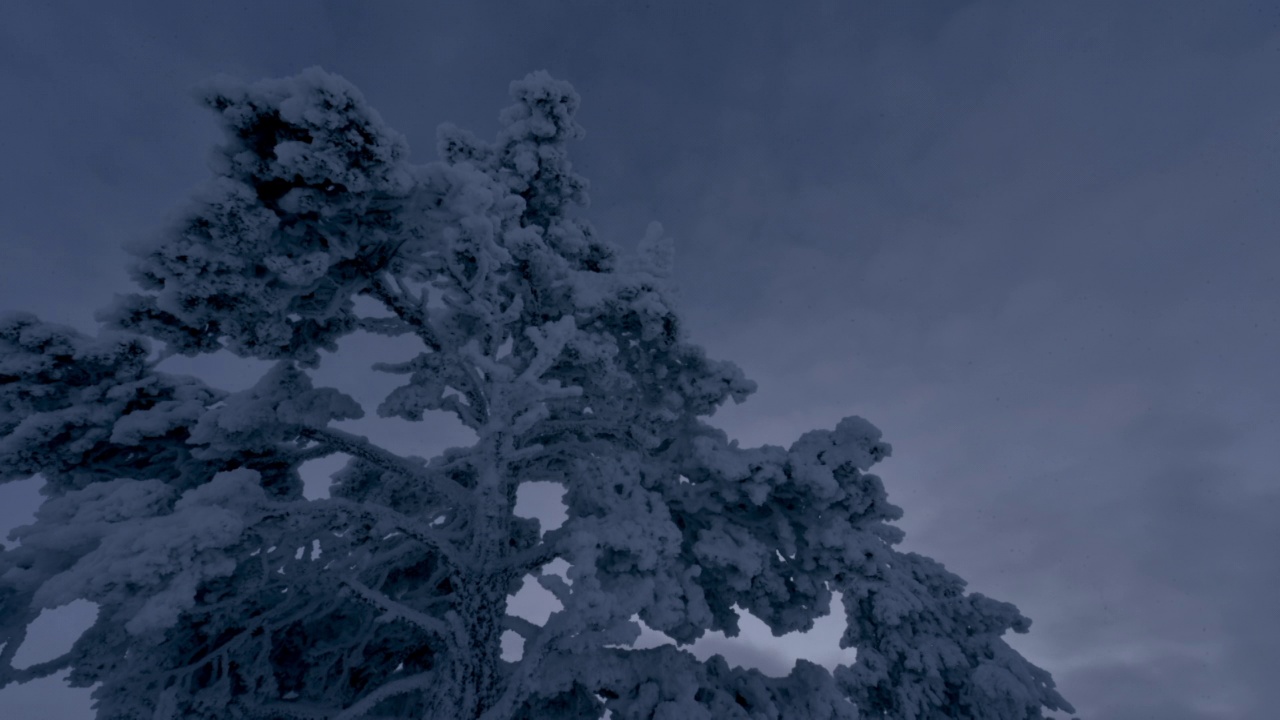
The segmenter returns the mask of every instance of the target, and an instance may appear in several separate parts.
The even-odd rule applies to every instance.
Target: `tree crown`
[[[211,164],[214,178],[171,227],[131,248],[139,293],[124,295],[98,316],[108,330],[94,339],[23,313],[0,317],[0,481],[43,475],[46,499],[34,523],[14,531],[21,545],[0,555],[0,685],[70,669],[72,685],[93,685],[100,718],[597,718],[607,710],[616,718],[1037,718],[1044,709],[1069,709],[1047,674],[1010,649],[1000,635],[1030,627],[1014,606],[964,592],[965,582],[928,558],[896,550],[900,512],[870,468],[892,450],[873,425],[857,416],[803,435],[789,447],[742,448],[704,420],[729,398],[740,403],[756,388],[733,363],[713,360],[688,339],[670,298],[671,242],[654,223],[633,254],[625,254],[576,213],[587,204],[586,181],[571,169],[566,144],[582,136],[573,87],[539,72],[516,82],[492,143],[446,124],[438,134],[439,162],[412,166],[405,143],[345,80],[313,67],[295,77],[247,84],[216,79],[198,93],[227,131]],[[315,388],[307,371],[356,331],[416,339],[417,355],[372,366],[405,379],[375,409],[383,417],[421,422],[427,412],[448,412],[476,434],[475,444],[431,458],[403,457],[331,424],[364,416],[360,403],[334,388]],[[676,646],[634,649],[641,622],[684,646],[712,629],[736,636],[742,611],[753,614],[778,635],[811,628],[839,592],[847,624],[840,645],[857,650],[856,660],[830,671],[802,660],[782,679],[694,656]],[[62,657],[19,670],[11,662],[38,612],[80,598],[98,605],[97,623]],[[158,369],[165,357],[223,351],[274,363],[253,387],[233,394]],[[561,485],[568,519],[552,530],[513,513],[518,486],[534,481]],[[552,593],[562,606],[540,625],[511,614],[506,602],[528,576]],[[350,458],[322,500],[303,497],[299,465],[333,453]],[[502,660],[499,638],[508,630],[524,639],[519,661]],[[358,297],[376,302],[386,314],[361,315]],[[161,359],[149,360],[150,340],[164,344]],[[569,565],[564,576],[545,571],[557,559]]]

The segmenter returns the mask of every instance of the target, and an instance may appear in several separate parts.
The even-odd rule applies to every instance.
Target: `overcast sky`
[[[592,221],[628,249],[655,219],[677,240],[677,279],[693,340],[743,367],[761,391],[714,420],[745,444],[789,444],[801,433],[857,413],[881,427],[895,454],[878,468],[894,501],[905,508],[906,547],[940,559],[979,592],[1015,603],[1035,624],[1012,644],[1051,673],[1082,719],[1259,720],[1274,717],[1267,695],[1280,662],[1280,486],[1277,482],[1280,334],[1280,6],[1273,2],[599,2],[32,2],[0,3],[0,310],[22,309],[96,333],[93,311],[130,286],[121,242],[152,233],[208,175],[205,160],[219,136],[212,116],[190,100],[190,87],[219,72],[253,80],[319,65],[348,77],[414,148],[414,161],[432,161],[436,125],[447,120],[491,136],[510,81],[538,68],[573,82],[583,99],[575,166],[592,181]],[[830,636],[783,642],[751,630],[738,640],[705,645],[737,662],[784,674],[796,656],[839,662]],[[48,682],[0,691],[0,716],[8,720],[89,719],[87,693]],[[372,401],[385,378],[353,387],[353,370],[383,356],[352,346],[319,378]],[[36,481],[0,486],[0,531],[28,521],[36,500]],[[380,425],[404,451],[438,450],[461,435]],[[253,383],[243,364],[220,358],[198,365],[209,382],[234,390]]]

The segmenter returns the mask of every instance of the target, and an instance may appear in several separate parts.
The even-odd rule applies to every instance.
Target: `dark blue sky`
[[[248,79],[287,75],[314,64],[346,76],[413,145],[416,162],[432,160],[436,124],[447,120],[489,136],[510,81],[538,68],[573,82],[584,99],[575,165],[593,181],[591,219],[627,248],[657,219],[677,241],[677,277],[693,337],[761,383],[759,394],[716,420],[745,444],[788,444],[802,432],[857,413],[881,427],[895,454],[880,467],[892,499],[906,510],[907,547],[940,559],[982,593],[1014,602],[1036,622],[1014,645],[1052,673],[1083,719],[1270,719],[1267,690],[1280,663],[1280,487],[1277,482],[1280,332],[1280,7],[1271,2],[1048,3],[582,2],[270,2],[7,3],[0,6],[0,138],[0,309],[23,309],[93,332],[92,311],[129,286],[121,242],[154,232],[208,174],[203,163],[218,135],[212,118],[190,100],[190,87],[220,71]],[[839,659],[824,633],[783,641],[752,632],[705,647],[776,672],[803,654],[825,662]],[[5,719],[88,718],[84,693],[42,684],[0,691]],[[0,531],[29,519],[35,483],[0,486]],[[450,444],[449,432],[387,427],[407,450]],[[234,390],[251,382],[232,360],[201,364],[207,379]],[[355,346],[325,381],[341,385],[376,352]]]

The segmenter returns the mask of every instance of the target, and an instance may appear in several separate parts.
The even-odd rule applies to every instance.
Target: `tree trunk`
[[[455,666],[454,680],[461,693],[457,717],[477,720],[497,702],[504,689],[501,664],[501,638],[503,631],[502,621],[506,608],[505,584],[489,582],[494,579],[485,577],[476,586],[459,588],[459,608],[471,647],[463,649]]]
[[[488,446],[481,456],[492,458],[479,473],[475,496],[476,505],[472,517],[472,553],[470,570],[457,583],[458,607],[470,646],[460,650],[454,679],[461,691],[457,717],[477,720],[498,702],[504,689],[501,653],[501,638],[504,631],[503,622],[506,613],[508,581],[506,562],[510,553],[509,540],[514,509],[514,498],[502,471],[503,436],[496,432],[483,444]]]

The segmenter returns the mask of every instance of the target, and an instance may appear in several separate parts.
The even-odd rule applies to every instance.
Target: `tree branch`
[[[437,673],[429,671],[391,681],[382,686],[336,716],[333,720],[353,720],[367,714],[377,703],[394,696],[427,689]]]
[[[382,593],[372,589],[353,579],[345,579],[341,581],[358,595],[367,601],[380,607],[387,611],[387,616],[379,620],[387,622],[397,619],[403,619],[431,633],[445,638],[449,637],[451,630],[450,626],[442,620],[427,615],[394,600]]]
[[[510,556],[507,561],[509,571],[516,571],[526,574],[531,572],[556,559],[560,554],[559,541],[568,534],[563,525],[562,526],[543,534],[542,540],[536,545],[521,552]]]
[[[74,649],[52,659],[19,669],[10,667],[4,677],[7,681],[20,684],[49,676],[69,666],[74,659],[73,655]]]
[[[320,445],[302,449],[291,454],[288,458],[293,462],[299,464],[329,456],[338,452],[338,448],[322,444]]]
[[[527,641],[531,640],[537,636],[541,631],[542,627],[526,619],[508,614],[503,620],[505,628],[517,633]]]
[[[300,433],[303,437],[328,444],[337,450],[364,460],[385,470],[411,478],[430,482],[431,478],[424,472],[426,468],[414,464],[373,444],[365,437],[352,434],[332,428],[304,427]],[[440,476],[434,486],[453,501],[466,504],[470,498],[470,494],[466,488],[446,476]]]
[[[437,337],[430,326],[429,321],[419,304],[412,304],[404,291],[392,289],[383,278],[379,277],[369,286],[369,294],[380,301],[400,318],[414,328],[414,333],[432,350],[438,352],[443,349],[443,345]]]
[[[311,501],[308,505],[308,509],[319,511],[335,506],[342,511],[371,520],[387,529],[402,533],[408,538],[424,544],[436,552],[448,562],[455,565],[459,564],[456,550],[450,542],[453,538],[430,526],[424,526],[413,519],[389,507],[367,503],[358,503],[342,498],[325,498]]]

